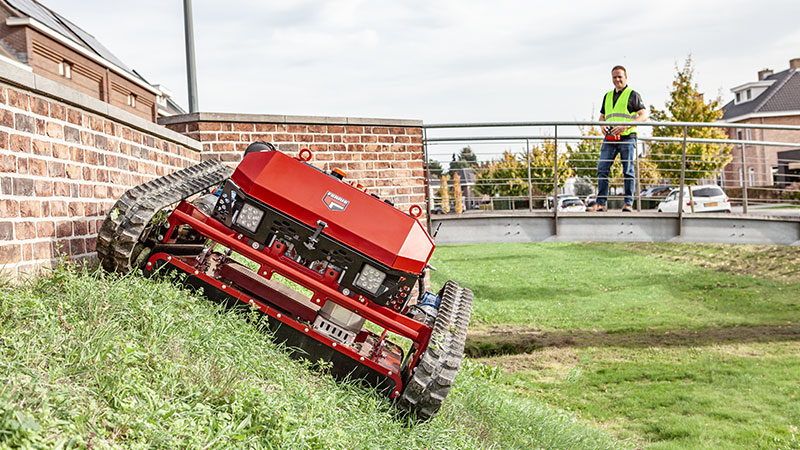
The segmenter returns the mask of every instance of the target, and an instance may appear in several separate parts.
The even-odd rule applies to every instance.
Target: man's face
[[[612,80],[614,85],[617,90],[619,90],[625,87],[627,83],[627,77],[625,71],[621,69],[617,69],[612,72]]]

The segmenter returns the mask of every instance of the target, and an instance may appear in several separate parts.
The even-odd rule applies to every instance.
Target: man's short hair
[[[622,70],[625,74],[627,77],[627,72],[624,66],[620,65],[617,65],[613,67],[611,72],[613,73],[614,71],[618,70]]]

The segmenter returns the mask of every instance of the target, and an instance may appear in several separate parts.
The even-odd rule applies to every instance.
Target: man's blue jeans
[[[604,140],[601,148],[597,171],[597,177],[598,191],[596,202],[600,205],[606,206],[609,186],[609,177],[610,169],[618,154],[621,160],[624,179],[624,202],[632,205],[635,186],[635,168],[634,163],[636,148],[636,138],[633,139],[614,141],[608,141]]]

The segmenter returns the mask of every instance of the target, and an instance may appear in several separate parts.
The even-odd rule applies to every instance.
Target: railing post
[[[530,140],[526,139],[526,151],[527,169],[528,187],[529,207],[529,211],[532,212],[533,210],[532,200],[533,200],[532,188],[531,169],[530,148],[529,141]]]
[[[558,237],[558,193],[557,195],[558,187],[558,155],[557,151],[558,141],[558,126],[554,124],[554,144],[553,148],[554,152],[554,175],[553,177],[554,181],[553,200],[553,225],[554,235]]]
[[[423,146],[423,170],[426,205],[426,224],[429,235],[432,231],[431,226],[431,204],[433,201],[433,197],[431,193],[431,188],[430,177],[431,177],[428,158],[428,154],[426,134],[426,130],[423,126],[422,130]]]
[[[683,202],[684,200],[683,195],[685,183],[686,155],[686,147],[688,131],[688,127],[684,125],[683,130],[682,155],[681,160],[681,167],[679,189],[678,200],[678,236],[683,236]]]
[[[635,175],[634,194],[636,199],[637,205],[637,211],[641,213],[641,198],[640,194],[642,185],[641,182],[640,169],[639,158],[638,143],[638,139],[636,139],[636,144],[634,149],[635,163]]]
[[[743,142],[741,145],[742,183],[742,190],[743,210],[743,214],[748,214],[748,196],[747,192],[748,186],[748,174],[746,164],[745,148],[745,144]]]

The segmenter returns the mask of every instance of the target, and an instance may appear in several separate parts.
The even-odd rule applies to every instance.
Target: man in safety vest
[[[636,148],[637,136],[636,127],[625,125],[610,125],[603,128],[605,138],[602,145],[597,170],[598,193],[595,204],[589,207],[588,211],[606,211],[610,169],[618,154],[620,157],[624,178],[624,201],[623,212],[631,212],[635,185],[635,175],[634,160],[636,156]],[[612,79],[615,89],[605,94],[601,108],[599,121],[614,122],[643,122],[647,120],[648,115],[640,95],[627,86],[627,76],[626,69],[619,65],[612,69]]]

